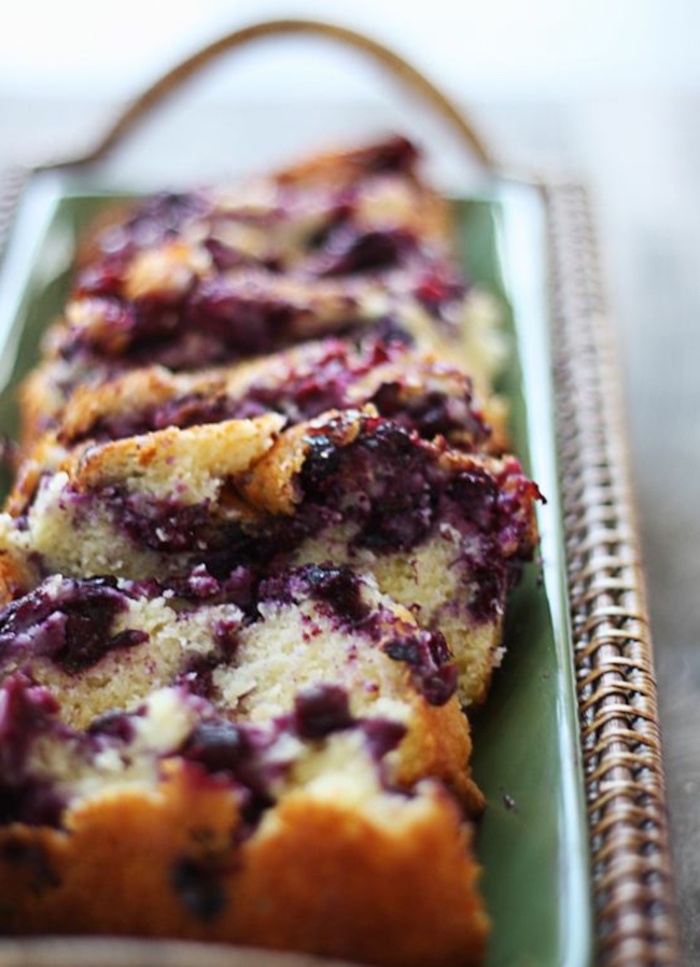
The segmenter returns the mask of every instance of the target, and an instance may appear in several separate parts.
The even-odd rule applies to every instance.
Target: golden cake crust
[[[88,799],[67,814],[65,831],[13,826],[0,831],[0,930],[5,933],[102,933],[215,941],[280,949],[297,949],[328,956],[347,956],[388,967],[447,967],[481,962],[488,923],[475,887],[479,869],[470,857],[468,834],[448,798],[431,787],[395,811],[389,796],[379,793],[360,804],[344,798],[342,790],[294,792],[268,814],[257,831],[240,847],[233,846],[239,822],[235,797],[215,782],[195,781],[180,769],[166,769],[164,780],[151,792],[128,788]]]

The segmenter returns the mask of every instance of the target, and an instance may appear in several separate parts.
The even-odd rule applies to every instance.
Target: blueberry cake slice
[[[329,410],[340,410],[373,404],[381,415],[397,421],[427,439],[441,435],[459,449],[503,452],[507,446],[504,406],[498,396],[481,400],[465,371],[400,343],[368,338],[358,346],[347,340],[327,338],[234,366],[193,373],[174,373],[160,366],[141,367],[96,387],[79,386],[64,408],[56,429],[56,442],[67,448],[88,440],[99,442],[143,434],[172,426],[181,428],[233,419],[247,419],[273,411],[285,417],[288,426],[316,417]]]
[[[196,605],[161,593],[154,582],[140,586],[115,580],[53,578],[0,612],[0,852],[0,927],[4,932],[69,931],[165,935],[304,949],[331,956],[346,953],[377,963],[467,963],[479,960],[487,923],[474,886],[477,870],[468,850],[469,833],[456,802],[473,814],[482,800],[468,773],[469,729],[455,697],[456,672],[441,635],[421,632],[410,613],[379,593],[373,583],[346,568],[307,566],[281,572],[261,583],[244,608],[220,603],[227,589],[211,587]],[[432,912],[433,945],[408,922],[407,895]],[[427,858],[439,868],[438,879],[422,876]],[[360,942],[349,941],[359,915],[365,928]],[[445,891],[439,906],[428,896],[437,886]],[[397,887],[397,874],[411,885]]]
[[[46,344],[46,362],[29,380],[24,390],[25,441],[31,441],[50,423],[78,384],[100,382],[123,370],[155,363],[185,371],[278,351],[286,346],[330,334],[361,335],[378,327],[393,337],[469,363],[472,373],[484,387],[502,355],[493,300],[466,285],[453,253],[447,205],[418,178],[417,151],[400,139],[346,154],[338,153],[240,189],[151,198],[90,238],[62,320],[51,329]]]
[[[374,405],[380,413],[427,439],[442,436],[459,449],[499,453],[507,449],[506,411],[500,398],[494,395],[482,402],[475,393],[471,379],[460,369],[398,343],[387,343],[378,338],[368,339],[359,347],[346,340],[328,338],[234,366],[193,373],[173,373],[160,366],[138,368],[97,386],[79,386],[66,404],[54,429],[43,434],[26,454],[6,509],[20,514],[42,474],[55,469],[68,457],[70,449],[87,441],[104,442],[152,432],[171,426],[181,428],[277,413],[290,425],[313,418],[327,411]]]
[[[455,697],[457,672],[442,634],[422,631],[409,611],[379,592],[374,581],[347,568],[312,566],[284,570],[254,586],[240,574],[219,583],[202,573],[194,574],[180,596],[152,581],[139,583],[109,578],[76,579],[53,576],[0,612],[0,679],[21,678],[49,691],[61,702],[55,718],[68,728],[81,729],[116,710],[132,713],[158,688],[176,687],[202,700],[227,719],[265,726],[290,713],[299,692],[312,692],[330,683],[342,683],[353,716],[383,718],[402,734],[384,771],[392,784],[407,787],[428,775],[443,780],[473,814],[483,803],[467,768],[471,751],[468,724]]]
[[[232,721],[218,714],[207,701],[177,688],[156,689],[136,711],[97,718],[84,730],[71,729],[58,719],[59,703],[51,691],[18,672],[0,687],[0,766],[2,773],[0,848],[0,926],[5,933],[105,933],[202,939],[355,958],[368,963],[442,966],[480,963],[488,924],[475,885],[478,870],[469,851],[470,834],[453,799],[437,779],[424,779],[409,789],[394,787],[387,778],[386,762],[402,738],[401,726],[382,717],[355,717],[343,688],[332,684],[298,692],[288,713],[265,725]]]
[[[280,565],[332,563],[373,575],[382,591],[413,612],[421,628],[443,632],[460,668],[460,695],[466,704],[484,699],[493,667],[498,664],[506,594],[522,562],[532,556],[535,541],[534,502],[539,494],[513,457],[499,458],[451,449],[442,437],[431,443],[368,406],[363,410],[333,411],[275,434],[280,418],[272,414],[249,421],[235,420],[183,429],[172,428],[108,443],[78,445],[58,471],[41,475],[29,503],[17,517],[2,519],[7,547],[17,556],[24,553],[40,575],[99,576],[108,572],[132,581],[154,578],[178,589],[198,567],[218,581],[242,570],[253,583]],[[253,459],[245,458],[237,440],[244,435],[257,444]]]

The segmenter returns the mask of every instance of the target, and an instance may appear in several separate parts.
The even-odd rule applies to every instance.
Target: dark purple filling
[[[406,727],[401,723],[380,718],[356,719],[351,715],[348,693],[343,687],[329,684],[322,684],[305,689],[298,693],[295,700],[293,719],[293,729],[300,738],[313,741],[321,740],[336,732],[358,727],[364,731],[367,749],[379,765],[386,755],[397,747],[406,735]]]
[[[226,893],[221,879],[226,871],[226,867],[216,855],[212,856],[206,855],[199,857],[182,856],[173,866],[171,873],[171,883],[186,909],[200,920],[206,923],[212,922],[224,911],[227,901]]]
[[[398,267],[416,249],[416,239],[404,230],[392,229],[361,231],[344,225],[329,235],[317,264],[313,268],[314,274],[320,277],[344,276],[370,272],[381,272]]]
[[[471,408],[471,393],[470,388],[461,396],[450,396],[434,390],[419,394],[407,395],[399,382],[383,383],[368,401],[374,403],[380,415],[391,420],[407,431],[415,430],[422,438],[431,439],[439,435],[449,437],[456,433],[464,435],[474,447],[486,442],[491,434],[491,430],[478,411]]]
[[[123,224],[111,226],[104,230],[97,239],[97,248],[102,257],[100,261],[112,265],[121,275],[128,259],[139,251],[158,245],[167,239],[176,238],[186,223],[196,217],[200,217],[208,211],[210,204],[203,193],[189,193],[161,192],[145,199],[135,207],[129,219]],[[85,269],[77,276],[76,291],[80,294],[105,294],[105,286],[98,283],[94,264]],[[121,283],[112,287],[112,293],[117,294],[121,287]]]
[[[355,494],[357,499],[353,503],[351,517],[359,526],[353,542],[357,547],[367,547],[379,552],[408,551],[426,538],[434,522],[438,495],[437,488],[430,479],[432,468],[416,439],[392,423],[379,420],[369,433],[362,433],[353,444],[339,449],[330,437],[323,433],[309,435],[309,454],[300,474],[300,486],[310,506],[337,506],[338,495]]]
[[[403,136],[397,135],[356,153],[356,162],[359,167],[372,174],[400,173],[407,174],[413,174],[420,157],[420,153],[417,147],[408,139]]]
[[[221,619],[217,624],[214,631],[214,649],[210,652],[203,654],[198,654],[191,658],[182,672],[177,675],[174,683],[185,688],[192,694],[209,700],[214,696],[215,690],[213,677],[215,671],[223,665],[228,665],[233,661],[238,646],[241,627],[241,622],[237,620],[227,620]]]
[[[186,553],[182,568],[194,567],[189,576],[177,579],[173,587],[196,599],[222,593],[230,575],[231,598],[249,613],[261,575],[275,575],[285,568],[288,557],[306,538],[349,520],[355,527],[349,550],[369,548],[376,553],[410,552],[439,528],[450,524],[455,536],[454,564],[481,585],[469,607],[479,620],[492,617],[508,582],[510,565],[530,557],[529,503],[538,493],[535,486],[524,477],[516,460],[509,462],[498,477],[478,464],[459,470],[440,464],[441,446],[430,444],[389,421],[371,417],[365,418],[356,437],[346,444],[347,430],[356,416],[335,418],[317,429],[308,431],[306,460],[295,481],[299,501],[294,514],[263,517],[248,530],[236,520],[217,519],[210,505],[181,505],[175,500],[158,500],[109,488],[98,495],[112,507],[116,524],[138,544],[165,553]],[[305,580],[319,601],[323,599],[350,622],[361,620],[361,601],[346,575],[331,577],[325,572],[315,586],[308,575]]]
[[[94,578],[84,580],[64,579],[56,591],[46,584],[5,607],[0,614],[0,664],[9,660],[22,662],[36,656],[46,657],[68,674],[74,675],[97,664],[105,655],[114,650],[133,647],[147,640],[147,633],[128,629],[115,634],[110,633],[114,620],[127,609],[127,596],[117,589],[115,580],[107,578]]]
[[[340,616],[352,627],[360,625],[366,621],[370,613],[369,607],[364,600],[362,594],[362,584],[357,575],[348,568],[334,568],[310,566],[306,569],[305,577],[312,595],[319,600],[328,603],[336,614]]]
[[[365,739],[368,750],[377,763],[381,763],[384,757],[398,747],[407,733],[407,728],[401,723],[387,719],[373,718],[363,720],[363,728],[365,735]]]
[[[385,644],[382,649],[394,660],[404,662],[410,667],[412,680],[417,688],[431,705],[438,706],[444,705],[456,692],[458,673],[443,635],[439,632],[428,632],[422,631],[409,638],[396,639]]]
[[[231,285],[222,277],[215,277],[202,283],[191,297],[187,310],[188,322],[219,343],[233,351],[236,356],[249,356],[271,351],[288,340],[301,311],[291,303],[267,296],[260,292],[248,294]]]
[[[165,554],[210,549],[216,546],[217,541],[211,507],[208,503],[194,504],[184,504],[173,498],[158,499],[137,493],[129,493],[116,486],[102,488],[100,495],[112,509],[115,519],[126,534],[137,544]]]
[[[94,738],[103,737],[116,739],[120,743],[127,744],[135,739],[136,733],[134,726],[134,715],[115,710],[111,710],[95,718],[86,731],[87,735]]]
[[[347,691],[342,687],[330,685],[320,685],[299,692],[295,699],[293,723],[297,733],[302,739],[320,740],[335,732],[353,727],[356,723],[351,714]]]
[[[220,667],[222,663],[221,656],[216,652],[195,656],[187,665],[185,669],[176,677],[175,683],[186,689],[195,696],[209,700],[213,697],[215,690],[213,676],[216,669]]]
[[[264,729],[244,723],[236,724],[220,718],[199,723],[178,753],[184,760],[200,766],[209,775],[223,775],[234,782],[241,796],[240,814],[247,827],[254,828],[262,815],[275,801],[271,788],[274,781],[284,777],[291,763],[269,758],[268,753],[279,734],[279,729]]]
[[[60,350],[64,359],[90,366],[109,360],[119,360],[128,365],[160,364],[174,370],[184,370],[220,364],[278,350],[307,338],[317,329],[319,335],[330,330],[341,334],[359,324],[356,300],[350,294],[346,297],[344,311],[334,318],[322,322],[313,304],[298,304],[283,297],[271,296],[264,280],[231,280],[221,274],[193,284],[193,288],[173,301],[172,297],[150,297],[127,303],[115,294],[119,272],[107,266],[99,266],[91,270],[95,278],[90,295],[99,298],[99,310],[105,322],[89,329],[77,328],[68,330]]]
[[[65,803],[51,782],[32,774],[27,768],[27,756],[37,738],[56,729],[57,702],[46,688],[38,686],[27,676],[17,672],[5,680],[0,687],[0,825],[19,820],[30,825],[57,825]]]
[[[336,567],[326,564],[321,566],[309,565],[282,571],[266,578],[260,585],[259,596],[261,600],[292,604],[309,595],[321,603],[323,610],[334,615],[350,628],[357,628],[366,623],[371,613],[362,595],[363,580],[348,567]]]
[[[299,475],[299,486],[303,496],[298,515],[314,519],[314,510],[338,506],[341,499],[353,498],[345,514],[358,525],[353,544],[380,552],[407,551],[421,543],[436,524],[451,523],[460,534],[485,539],[486,564],[520,554],[529,559],[531,552],[529,540],[529,501],[540,498],[538,488],[524,476],[517,460],[511,459],[497,476],[477,464],[461,470],[452,470],[439,464],[441,448],[422,440],[388,420],[367,418],[358,436],[347,446],[337,446],[336,439],[344,424],[341,418],[308,435],[309,453]]]

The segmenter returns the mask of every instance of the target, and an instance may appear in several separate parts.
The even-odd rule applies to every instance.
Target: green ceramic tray
[[[489,803],[478,831],[477,850],[484,869],[482,887],[494,927],[486,967],[585,967],[593,962],[593,928],[586,818],[566,592],[561,516],[556,467],[548,316],[544,206],[535,187],[500,181],[488,196],[454,201],[467,274],[502,298],[514,348],[502,388],[511,402],[515,448],[548,499],[539,512],[542,568],[533,565],[512,597],[507,628],[508,653],[503,668],[497,673],[487,706],[475,717],[475,773]],[[36,360],[41,332],[61,308],[76,237],[100,206],[125,192],[97,190],[70,175],[47,172],[32,179],[21,200],[0,276],[0,431],[12,435],[16,429],[15,386]],[[155,941],[148,962],[159,963]]]

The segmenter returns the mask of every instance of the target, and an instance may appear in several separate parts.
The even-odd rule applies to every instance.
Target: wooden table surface
[[[700,963],[700,590],[700,514],[696,506],[700,477],[700,289],[700,96],[612,96],[555,103],[478,103],[471,110],[486,136],[502,155],[518,163],[567,168],[585,177],[592,187],[621,360],[655,647],[678,894],[687,963]],[[308,105],[301,112],[283,104],[194,106],[189,101],[178,114],[159,119],[140,145],[120,161],[127,179],[131,171],[166,182],[187,161],[193,172],[206,156],[209,176],[298,153],[312,145],[351,138],[401,121],[376,104]],[[13,158],[73,144],[100,128],[115,106],[88,100],[69,102],[0,98],[0,165]],[[433,127],[427,122],[418,132],[432,143]]]

